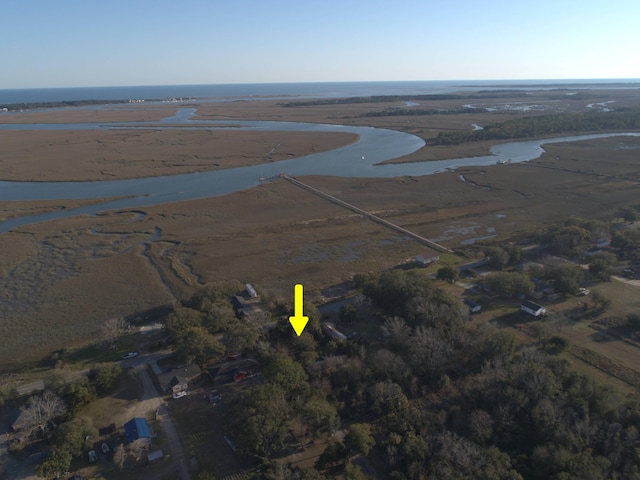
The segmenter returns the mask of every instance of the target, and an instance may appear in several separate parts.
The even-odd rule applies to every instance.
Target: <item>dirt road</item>
[[[166,435],[170,453],[182,480],[190,480],[190,476],[188,471],[184,453],[177,431],[168,413],[164,402],[150,376],[148,368],[146,363],[136,365],[134,369],[142,384],[143,388],[143,393],[142,398],[136,406],[134,415],[145,417],[149,411],[156,411],[161,427]]]

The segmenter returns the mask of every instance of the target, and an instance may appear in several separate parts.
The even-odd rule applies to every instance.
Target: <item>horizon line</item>
[[[0,87],[0,91],[7,90],[32,90],[100,88],[125,88],[148,87],[183,87],[206,86],[274,85],[319,84],[346,84],[369,83],[434,83],[439,82],[456,83],[458,82],[467,84],[464,86],[473,86],[468,84],[475,82],[498,82],[502,83],[507,82],[514,82],[518,83],[527,82],[534,82],[537,84],[545,84],[543,82],[559,82],[563,83],[572,82],[593,82],[590,84],[607,83],[640,83],[640,78],[634,77],[609,77],[605,78],[523,78],[489,79],[462,79],[440,80],[372,80],[298,81],[268,82],[246,82],[224,83],[211,83],[139,84],[97,85],[69,86],[27,87]]]

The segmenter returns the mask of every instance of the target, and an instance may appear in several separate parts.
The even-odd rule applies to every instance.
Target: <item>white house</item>
[[[534,317],[538,317],[546,314],[546,309],[542,306],[530,301],[524,301],[521,305],[520,310]]]

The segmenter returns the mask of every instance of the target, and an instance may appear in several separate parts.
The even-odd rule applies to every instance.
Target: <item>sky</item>
[[[0,89],[97,86],[417,80],[579,79],[640,78],[640,2],[636,0],[538,0],[534,2],[490,0],[384,0],[107,0],[2,0],[0,7]]]

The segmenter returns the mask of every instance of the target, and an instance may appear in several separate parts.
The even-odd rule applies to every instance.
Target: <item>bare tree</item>
[[[382,327],[383,332],[391,337],[394,346],[399,347],[405,346],[411,334],[411,329],[407,326],[405,321],[403,318],[395,316],[386,319]]]
[[[149,443],[147,439],[143,438],[139,438],[133,442],[128,446],[130,454],[133,456],[136,462],[139,461],[142,456],[147,449]]]
[[[121,472],[123,469],[126,458],[126,453],[123,444],[119,444],[114,451],[113,458],[114,463],[118,468]]]
[[[126,327],[126,323],[122,317],[117,317],[115,318],[111,318],[105,321],[100,330],[101,332],[101,339],[112,349],[116,348],[118,340],[124,331]]]
[[[19,416],[13,427],[22,428],[27,428],[44,430],[48,423],[52,421],[66,412],[67,408],[63,400],[50,390],[46,390],[41,395],[33,396],[28,400],[27,405],[21,407]]]
[[[473,435],[473,438],[480,441],[486,441],[491,437],[493,430],[493,421],[489,413],[483,410],[474,410],[469,417],[469,427]]]

